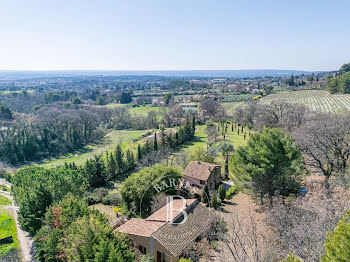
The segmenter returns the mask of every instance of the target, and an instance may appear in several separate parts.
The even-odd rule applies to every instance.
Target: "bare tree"
[[[301,128],[293,132],[293,136],[298,143],[300,148],[304,154],[305,161],[308,166],[322,171],[326,178],[326,187],[329,188],[328,180],[331,175],[339,171],[344,173],[350,156],[350,114],[316,114],[309,117],[305,123]]]
[[[261,130],[264,126],[272,128],[282,128],[287,131],[291,131],[294,130],[304,123],[308,112],[307,108],[303,105],[300,105],[276,101],[274,101],[269,104],[263,105],[259,105],[259,108],[254,111],[255,115],[253,116],[254,120],[253,119],[255,129]]]
[[[318,178],[318,180],[307,184],[310,193],[303,197],[299,197],[288,205],[278,205],[273,208],[268,210],[266,218],[266,223],[271,226],[276,230],[277,237],[279,244],[272,245],[272,250],[274,254],[279,254],[279,259],[286,257],[290,251],[301,258],[306,262],[320,261],[327,232],[333,229],[345,211],[350,207],[349,200],[349,193],[344,188],[337,186],[332,190],[331,197],[327,197],[327,191],[323,185],[323,181]]]
[[[257,219],[254,215],[255,211],[249,210],[244,214],[239,214],[235,212],[231,215],[229,219],[225,219],[227,224],[228,231],[223,241],[229,251],[224,253],[222,262],[223,261],[250,262],[257,262],[266,261],[267,251],[268,250],[267,245],[271,236],[269,234],[265,234],[265,235],[260,232],[261,228]],[[229,260],[227,254],[231,255]]]
[[[205,99],[207,100],[203,100],[200,105],[200,109],[202,113],[202,115],[209,117],[210,120],[213,121],[218,121],[224,118],[226,114],[225,111],[225,110],[219,102],[212,99]]]

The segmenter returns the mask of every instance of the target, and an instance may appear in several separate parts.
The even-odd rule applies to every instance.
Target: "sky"
[[[342,64],[350,62],[350,1],[344,0],[302,0],[165,0],[43,0],[0,0],[0,70],[220,70],[253,69],[337,70]]]

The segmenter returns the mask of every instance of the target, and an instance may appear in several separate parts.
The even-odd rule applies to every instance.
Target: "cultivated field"
[[[350,94],[341,94],[333,95],[326,91],[322,90],[304,90],[300,91],[296,91],[284,92],[269,95],[260,99],[258,103],[264,104],[268,104],[274,101],[283,101],[287,102],[303,104],[307,106],[312,110],[323,112],[341,112],[350,111]],[[246,108],[246,102],[234,102],[232,103],[223,103],[223,105],[226,109],[228,113],[231,113],[239,107]]]

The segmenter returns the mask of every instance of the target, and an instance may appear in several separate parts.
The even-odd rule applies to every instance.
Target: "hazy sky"
[[[103,0],[45,0],[41,1],[27,0],[0,0],[0,69],[24,69],[29,70],[64,69],[148,70],[175,69],[284,69],[329,70],[338,69],[343,63],[350,62],[350,1],[276,0],[247,0],[243,1],[227,0]]]

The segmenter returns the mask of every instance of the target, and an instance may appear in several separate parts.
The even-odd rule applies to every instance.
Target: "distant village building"
[[[220,83],[226,81],[226,79],[224,78],[219,78],[215,79],[210,80],[214,83]]]
[[[193,103],[181,103],[180,105],[184,113],[194,113],[197,109],[197,105]]]
[[[180,258],[184,256],[187,251],[190,251],[195,241],[203,237],[208,231],[214,219],[214,213],[209,210],[206,206],[194,199],[175,199],[145,219],[133,218],[118,228],[117,231],[128,234],[133,244],[134,248],[137,248],[140,252],[154,257],[156,262],[178,262]],[[169,217],[170,203],[173,207],[173,217]],[[182,211],[186,211],[186,217],[185,221]]]
[[[206,183],[207,185],[209,190],[212,191],[216,189],[221,182],[221,166],[219,165],[198,161],[191,161],[187,166],[184,171],[183,175],[185,184],[186,183],[188,183],[192,186],[200,187],[202,188]]]

